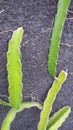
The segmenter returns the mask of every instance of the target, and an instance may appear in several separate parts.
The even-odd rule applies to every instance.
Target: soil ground
[[[47,59],[49,44],[50,43],[51,31],[53,26],[54,18],[56,13],[57,5],[57,1],[55,0],[0,0],[0,10],[4,9],[4,12],[0,14],[0,32],[6,31],[9,30],[14,30],[20,26],[24,26],[23,27],[25,31],[23,41],[21,47],[22,56],[23,74],[23,99],[24,101],[28,101],[32,99],[33,97],[38,101],[42,102],[43,103],[48,91],[52,84],[53,80],[50,76],[47,71]],[[57,75],[62,69],[68,71],[68,77],[57,97],[57,98],[53,106],[52,114],[56,112],[57,110],[65,105],[70,105],[72,109],[72,111],[69,117],[59,130],[73,130],[73,14],[69,11],[68,12],[68,13],[64,27],[62,36],[61,41],[61,46],[58,63],[57,66]],[[8,92],[7,90],[8,86],[7,76],[6,65],[7,61],[6,59],[6,55],[8,48],[8,42],[11,36],[11,32],[0,34],[0,98],[6,100],[7,102]],[[40,112],[41,111],[36,108],[32,108],[27,110],[27,109],[20,113],[18,113],[15,119],[11,125],[11,130],[37,130],[37,125],[39,120]],[[4,107],[0,105],[0,127],[6,115],[9,110],[9,107]],[[73,1],[71,1],[71,4],[69,10],[70,10],[72,11],[73,9]],[[5,95],[7,96],[2,96]]]

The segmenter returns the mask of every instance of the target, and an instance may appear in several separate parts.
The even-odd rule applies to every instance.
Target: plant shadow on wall
[[[55,100],[57,95],[60,90],[62,85],[66,79],[67,77],[67,73],[64,71],[63,70],[60,72],[58,77],[56,77],[56,65],[59,49],[60,38],[62,30],[62,27],[64,23],[66,15],[66,13],[70,3],[70,0],[59,0],[57,8],[57,14],[55,18],[55,22],[54,27],[52,33],[51,41],[50,45],[50,49],[48,57],[48,71],[51,76],[55,79],[48,93],[43,105],[42,105],[38,102],[22,102],[22,81],[22,68],[21,59],[20,44],[22,40],[23,34],[24,31],[22,27],[20,27],[14,31],[11,40],[9,41],[9,45],[7,55],[7,63],[8,79],[9,85],[8,89],[9,95],[9,102],[6,102],[2,100],[0,100],[0,104],[5,105],[3,106],[8,106],[11,108],[3,122],[1,128],[1,130],[10,130],[10,126],[15,117],[17,113],[22,111],[26,108],[36,107],[39,109],[41,109],[40,120],[38,124],[38,130],[58,130],[59,126],[60,128],[62,124],[68,116],[71,111],[71,109],[69,106],[65,106],[62,108],[51,117],[49,117],[50,115],[51,109],[52,111],[52,106]]]

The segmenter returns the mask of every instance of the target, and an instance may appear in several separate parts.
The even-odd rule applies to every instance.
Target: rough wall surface
[[[20,26],[24,26],[25,32],[23,40],[21,47],[22,56],[23,74],[23,98],[24,102],[26,100],[28,101],[31,100],[34,96],[37,101],[43,102],[51,85],[53,81],[53,80],[49,75],[47,71],[47,58],[50,39],[51,35],[51,31],[53,26],[54,19],[56,12],[57,5],[57,1],[55,0],[4,0],[0,0],[0,10],[4,9],[4,12],[0,14],[0,32],[6,31],[9,30],[14,30]],[[68,71],[68,79],[67,79],[58,95],[56,100],[54,104],[52,113],[56,112],[57,110],[65,105],[69,105],[72,107],[72,111],[69,117],[60,129],[61,130],[73,130],[73,19],[68,19],[73,17],[73,13],[72,13],[68,11],[68,13],[66,21],[64,26],[63,33],[61,40],[61,46],[57,68],[57,74],[63,69]],[[11,32],[0,34],[0,98],[6,100],[7,100],[8,94],[7,88],[8,88],[7,74],[6,67],[6,55],[8,47],[8,42],[11,36]],[[36,108],[31,108],[33,109],[26,110],[18,114],[17,115],[15,119],[11,125],[11,130],[37,130],[37,124],[39,120],[40,111]],[[4,107],[0,105],[0,127],[9,109],[8,107]],[[73,10],[73,1],[71,1],[71,4],[69,10]],[[2,95],[6,95],[7,96],[2,96]]]

